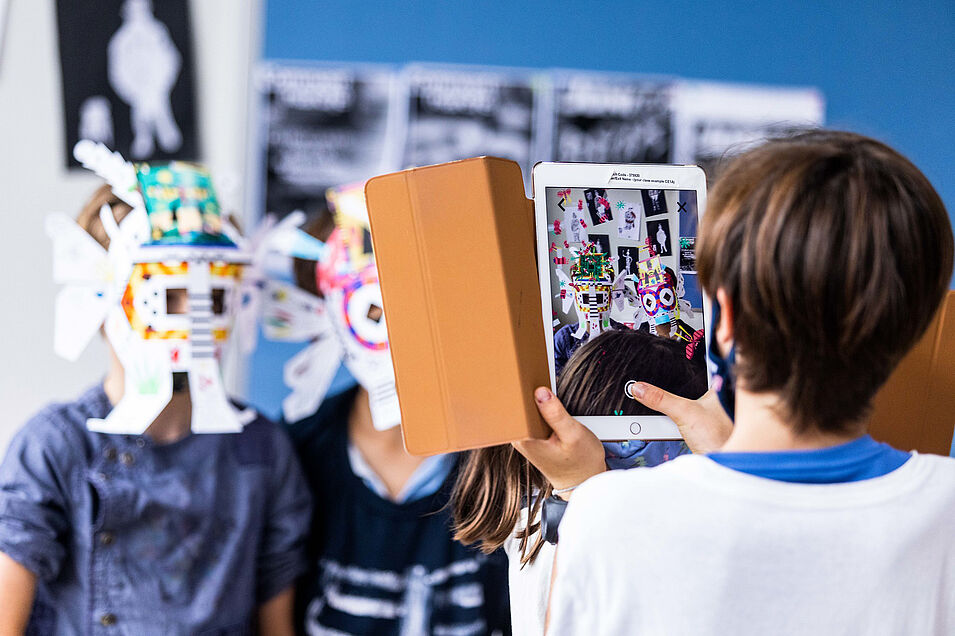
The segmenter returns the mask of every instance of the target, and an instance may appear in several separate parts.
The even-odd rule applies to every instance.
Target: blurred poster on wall
[[[736,154],[769,137],[790,134],[799,130],[819,126],[824,123],[824,102],[820,92],[811,88],[769,87],[711,82],[684,81],[679,83],[674,90],[674,162],[700,165],[709,175],[722,157]]]
[[[512,159],[520,164],[528,184],[535,141],[535,100],[534,79],[529,73],[516,70],[469,67],[440,67],[414,64],[403,71],[407,103],[408,128],[402,163],[403,167],[428,165],[486,155]]]
[[[187,0],[165,0],[153,3],[149,0],[100,0],[93,2],[58,0],[57,10],[65,124],[65,152],[68,166],[79,166],[72,155],[73,146],[82,138],[103,143],[128,159],[138,161],[198,158],[192,39]]]
[[[556,72],[552,76],[552,88],[548,121],[543,122],[541,137],[553,140],[549,152],[543,150],[547,160],[585,162],[628,163],[665,163],[671,159],[671,85],[670,81],[600,73]]]
[[[316,205],[323,206],[326,190],[330,187],[361,181],[396,168],[403,118],[399,105],[393,108],[393,94],[396,84],[394,73],[388,68],[366,66],[271,63],[260,67],[257,84],[260,97],[260,122],[265,156],[264,211],[283,216],[296,209],[310,213]]]

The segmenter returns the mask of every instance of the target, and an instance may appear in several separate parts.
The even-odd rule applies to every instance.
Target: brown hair
[[[605,415],[619,410],[629,415],[656,414],[645,406],[625,396],[623,391],[626,381],[632,379],[648,382],[689,398],[700,397],[707,389],[705,368],[686,359],[686,344],[630,329],[614,329],[603,333],[584,344],[573,354],[558,378],[557,394],[569,412],[575,415]],[[464,459],[452,494],[455,538],[466,544],[480,542],[482,551],[491,552],[501,547],[517,528],[522,564],[533,561],[544,541],[540,533],[532,542],[532,537],[539,529],[540,508],[553,489],[543,475],[509,444],[469,452]],[[525,505],[528,509],[527,520],[522,528],[518,528],[522,509]]]
[[[77,224],[85,230],[106,250],[109,246],[109,240],[100,218],[100,210],[103,205],[109,205],[117,223],[121,222],[132,209],[131,207],[114,194],[111,187],[107,184],[101,184],[81,209],[76,220]]]
[[[301,229],[311,236],[323,241],[327,240],[335,226],[333,218],[326,204],[320,204],[309,215]],[[313,260],[303,259],[295,257],[293,261],[293,276],[297,286],[319,297],[323,295],[317,284],[317,262]]]
[[[753,392],[778,393],[781,413],[798,433],[809,431],[848,432],[856,430],[867,413],[874,395],[901,358],[928,326],[950,281],[953,261],[952,229],[943,203],[925,176],[906,158],[878,141],[847,132],[815,131],[773,141],[740,155],[728,165],[714,187],[701,227],[697,264],[702,285],[711,297],[721,288],[731,301],[739,386]]]

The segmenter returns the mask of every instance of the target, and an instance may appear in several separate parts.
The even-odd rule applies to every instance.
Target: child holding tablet
[[[555,547],[542,530],[541,519],[545,506],[561,505],[553,498],[551,484],[510,445],[475,450],[468,453],[452,496],[455,520],[456,538],[466,544],[477,543],[488,553],[503,547],[508,555],[512,626],[516,634],[542,633]],[[558,379],[558,393],[569,408],[584,415],[621,411],[628,415],[645,415],[653,413],[649,408],[613,389],[614,381],[624,377],[643,380],[688,398],[695,398],[706,392],[705,370],[686,358],[684,344],[639,330],[611,329],[578,347]],[[634,441],[603,444],[606,466],[610,469],[657,465],[688,451],[684,442]]]
[[[632,394],[669,412],[685,432],[704,433],[722,448],[708,456],[690,455],[653,470],[605,473],[576,489],[562,523],[550,608],[550,633],[782,634],[787,633],[946,634],[955,632],[955,459],[897,451],[866,436],[866,420],[873,396],[928,325],[952,277],[952,228],[941,200],[923,174],[901,155],[879,142],[850,133],[818,131],[771,142],[737,157],[715,185],[701,231],[696,263],[704,289],[715,300],[711,352],[722,404],[735,414],[733,427],[699,403],[688,421],[689,405],[637,384]],[[554,439],[519,446],[553,483],[574,487],[584,471],[567,460],[584,435],[545,388],[536,393],[541,412],[555,428]]]

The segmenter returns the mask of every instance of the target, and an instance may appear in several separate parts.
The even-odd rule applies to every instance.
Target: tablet
[[[704,359],[709,301],[702,293],[696,271],[695,254],[697,231],[706,204],[706,182],[704,172],[697,166],[566,163],[538,163],[533,173],[538,269],[551,387],[558,395],[558,380],[566,372],[565,392],[585,387],[586,399],[575,399],[587,412],[570,412],[602,440],[665,440],[682,439],[676,424],[660,413],[651,413],[628,395],[629,383],[659,377],[675,363],[684,375],[690,363],[696,396],[704,391],[708,383]],[[685,351],[686,360],[674,359],[675,350]],[[677,342],[661,344],[649,338],[666,338]],[[640,331],[643,335],[616,332],[625,329]]]

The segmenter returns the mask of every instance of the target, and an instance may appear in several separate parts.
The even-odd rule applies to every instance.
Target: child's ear
[[[733,344],[734,336],[733,323],[734,325],[734,308],[728,295],[723,288],[718,288],[716,292],[716,299],[720,307],[720,316],[719,323],[715,326],[715,331],[714,336],[721,352],[724,356],[729,351]]]

